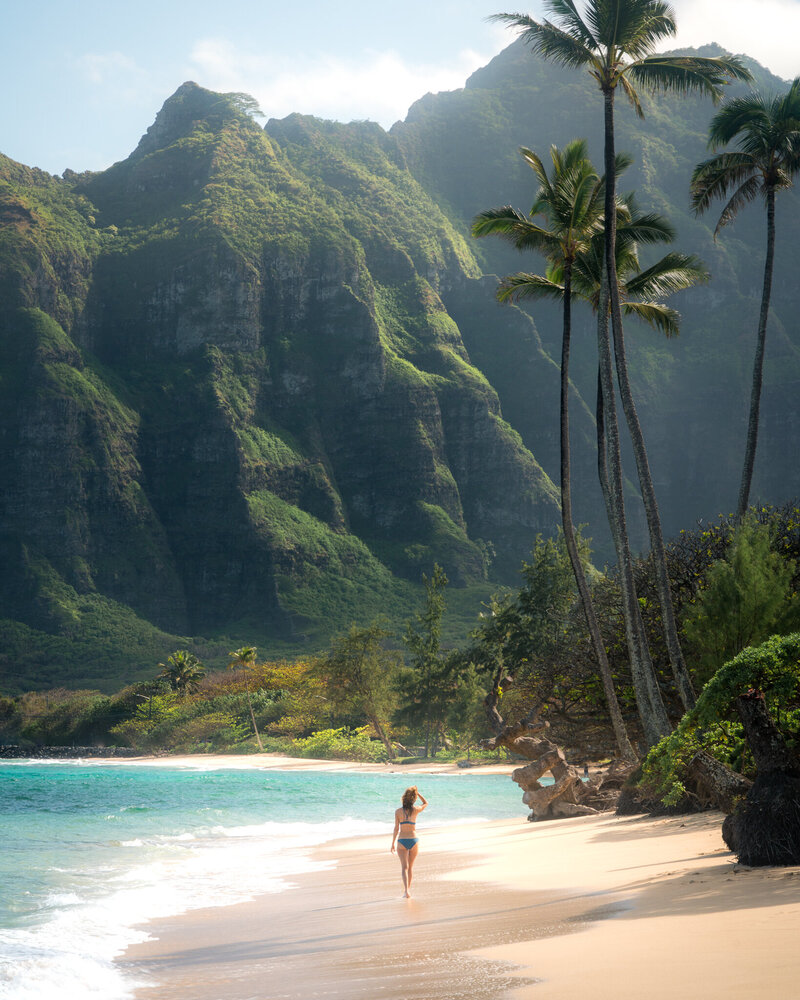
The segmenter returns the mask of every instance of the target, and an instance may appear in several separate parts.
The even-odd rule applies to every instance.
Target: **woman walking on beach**
[[[404,898],[410,898],[412,878],[413,865],[419,850],[419,844],[415,829],[417,816],[425,809],[428,803],[415,786],[411,786],[402,795],[402,806],[395,811],[395,822],[392,842],[391,853],[395,853],[395,844],[401,867],[404,890]],[[419,808],[414,804],[418,798],[422,804]]]

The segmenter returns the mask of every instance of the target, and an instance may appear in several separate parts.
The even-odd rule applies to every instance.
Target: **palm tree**
[[[206,675],[202,664],[194,654],[186,650],[177,650],[167,658],[167,662],[157,664],[162,669],[158,677],[167,680],[171,689],[181,695],[197,690],[200,680]]]
[[[249,677],[256,664],[256,658],[257,648],[245,646],[229,653],[228,669],[238,669],[243,671],[245,682],[245,689],[254,733],[259,750],[264,750],[257,726],[252,703]]]
[[[655,213],[641,214],[632,196],[628,196],[618,204],[618,232],[616,259],[622,309],[625,315],[638,318],[669,337],[676,336],[679,330],[679,314],[658,300],[709,278],[708,270],[696,256],[670,252],[645,270],[641,269],[638,253],[639,244],[669,243],[674,237],[674,231],[668,222]],[[595,313],[599,310],[603,286],[604,256],[604,238],[602,232],[594,235],[586,248],[577,255],[572,268],[571,293],[589,303]],[[563,299],[566,293],[563,267],[554,262],[544,277],[522,273],[509,276],[503,280],[499,294],[500,298]],[[599,474],[604,496],[608,496],[607,442],[602,391],[598,388],[597,430]],[[637,690],[637,701],[660,699],[654,675],[639,679],[647,687],[647,693]],[[645,630],[636,604],[637,629]],[[675,676],[676,685],[681,692],[681,678]],[[685,681],[693,695],[687,672]]]
[[[699,164],[694,171],[691,184],[693,208],[697,214],[706,211],[714,198],[729,198],[716,225],[715,238],[722,227],[731,222],[742,208],[760,194],[764,199],[767,215],[767,241],[756,351],[754,360],[746,447],[737,507],[737,521],[741,522],[748,508],[757,443],[767,321],[770,303],[775,241],[775,192],[791,187],[793,177],[800,168],[800,78],[795,78],[786,94],[775,96],[763,96],[756,91],[733,100],[720,109],[710,123],[709,144],[714,150],[735,141],[738,149],[721,153]]]
[[[668,253],[649,268],[641,270],[638,254],[638,244],[668,243],[674,239],[675,231],[668,222],[655,213],[640,214],[632,195],[623,200],[627,208],[627,218],[618,225],[615,257],[622,315],[637,317],[669,337],[677,336],[679,329],[679,314],[658,300],[709,279],[709,274],[704,264],[696,256],[673,252]],[[685,709],[689,710],[695,703],[695,694],[677,637],[677,628],[669,628],[669,615],[674,615],[670,593],[667,601],[661,592],[670,586],[666,570],[666,557],[663,562],[664,572],[658,573],[659,563],[654,557],[654,565],[662,612],[663,631],[677,690]],[[604,259],[603,239],[595,238],[590,252],[582,256],[576,267],[574,282],[576,292],[589,301],[596,312],[599,307],[600,293]],[[603,398],[599,393],[598,441],[601,482],[605,496],[609,489],[604,461]]]
[[[598,349],[600,360],[600,380],[605,409],[607,448],[608,479],[607,510],[617,553],[632,671],[656,694],[643,631],[636,624],[638,602],[633,582],[632,561],[626,528],[619,437],[613,383],[613,365],[609,328],[610,317],[620,396],[634,451],[655,564],[660,603],[673,671],[678,675],[686,674],[672,604],[660,518],[646,451],[628,377],[623,335],[622,314],[616,270],[616,205],[614,97],[620,87],[640,118],[644,115],[636,85],[652,90],[682,93],[697,91],[719,99],[722,85],[733,79],[750,79],[750,74],[736,57],[711,58],[656,55],[655,45],[676,33],[675,14],[670,5],[660,0],[586,0],[583,17],[573,0],[544,0],[544,9],[561,23],[539,22],[523,14],[499,14],[492,17],[516,27],[533,51],[566,66],[587,69],[602,91],[604,105],[605,227],[605,291],[610,307],[598,309]],[[651,744],[671,729],[658,695],[643,719],[646,738]]]
[[[571,285],[573,268],[577,259],[590,248],[592,236],[602,231],[603,185],[588,157],[585,140],[574,140],[561,151],[553,145],[550,151],[553,168],[552,180],[538,156],[529,149],[521,148],[522,155],[534,172],[540,184],[528,217],[508,206],[483,212],[474,221],[472,231],[474,236],[498,235],[521,250],[530,249],[539,251],[554,265],[560,268],[563,279],[561,299],[563,306],[560,419],[560,478],[562,522],[565,541],[598,665],[619,752],[625,758],[634,759],[635,755],[629,741],[615,691],[610,667],[576,539],[572,516],[569,421],[569,368],[571,337]],[[530,288],[547,292],[547,279],[526,274],[526,284],[517,289],[511,277],[501,284],[497,295],[501,301],[512,300]],[[543,226],[532,220],[543,216]]]

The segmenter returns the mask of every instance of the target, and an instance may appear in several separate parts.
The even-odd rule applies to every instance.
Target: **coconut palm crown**
[[[654,212],[640,213],[633,196],[629,195],[621,200],[618,215],[616,258],[621,307],[624,315],[637,318],[669,338],[677,336],[680,328],[680,315],[676,310],[665,305],[661,300],[675,293],[708,281],[711,274],[698,256],[671,251],[650,266],[642,269],[638,249],[643,245],[666,244],[675,240],[675,230],[667,220]],[[587,301],[595,312],[599,309],[603,262],[603,236],[594,237],[588,250],[576,259],[572,279],[573,294]],[[558,280],[561,274],[555,269],[551,276]]]
[[[587,0],[582,16],[574,0],[544,0],[543,8],[558,24],[550,20],[536,21],[528,15],[517,13],[501,13],[488,18],[518,28],[524,41],[545,58],[571,68],[586,68],[604,92],[621,88],[639,116],[644,116],[636,86],[664,92],[686,93],[696,91],[718,100],[722,93],[721,87],[732,79],[751,80],[751,75],[738,58],[733,56],[713,57],[662,55],[654,53],[658,44],[676,34],[676,16],[672,6],[659,0]]]
[[[521,146],[520,153],[533,171],[540,184],[528,216],[509,206],[483,211],[473,220],[472,233],[476,238],[496,234],[520,251],[531,250],[539,252],[549,260],[571,262],[589,246],[592,236],[603,229],[603,188],[599,177],[588,158],[586,140],[576,138],[561,150],[551,145],[552,179],[548,174],[545,164],[539,156],[529,149]],[[534,221],[542,216],[543,224]]]
[[[158,678],[167,680],[171,689],[179,694],[183,694],[197,690],[200,681],[205,675],[205,671],[201,662],[194,654],[187,650],[177,650],[168,657],[166,663],[159,663],[158,667],[162,668]]]
[[[760,195],[767,201],[770,193],[790,187],[794,176],[800,169],[800,77],[793,81],[786,94],[774,96],[763,96],[755,91],[727,102],[715,115],[709,126],[709,146],[715,150],[734,142],[738,149],[721,153],[699,164],[694,170],[691,184],[693,209],[699,214],[706,212],[715,198],[729,198],[720,215],[715,232],[716,237],[722,227],[732,222],[743,207]]]

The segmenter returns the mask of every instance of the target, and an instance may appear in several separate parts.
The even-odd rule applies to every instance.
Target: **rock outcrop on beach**
[[[726,845],[735,853],[741,863],[750,866],[800,865],[800,755],[784,740],[770,716],[762,692],[753,690],[737,698],[737,708],[743,725],[746,738],[756,766],[756,776],[749,789],[723,823],[722,832]]]
[[[278,654],[316,648],[352,621],[405,617],[419,596],[419,575],[439,562],[455,587],[476,587],[474,606],[499,584],[513,584],[537,533],[558,528],[558,319],[555,311],[497,307],[492,274],[519,269],[521,260],[498,244],[468,239],[473,214],[505,200],[526,207],[533,182],[516,151],[521,143],[541,149],[584,133],[599,156],[600,104],[586,82],[536,60],[515,43],[455,93],[426,96],[388,133],[372,122],[338,124],[296,114],[260,127],[239,95],[220,95],[187,82],[169,99],[131,156],[102,172],[53,176],[0,157],[0,664],[0,686],[106,686],[148,675],[171,647],[190,646],[220,664],[232,637]],[[636,155],[626,183],[678,225],[681,250],[705,256],[715,276],[711,287],[682,296],[683,334],[677,345],[631,331],[631,363],[667,531],[727,508],[738,472],[757,295],[760,226],[743,219],[733,238],[715,246],[707,226],[686,216],[685,189],[693,162],[703,155],[710,105],[664,98],[649,102],[644,126],[620,111],[620,145]],[[800,352],[793,320],[800,305],[789,258],[779,246],[755,494],[777,502],[800,491],[800,468],[782,461],[784,442],[798,431]],[[610,554],[594,462],[592,321],[576,312],[572,432],[576,521],[588,523],[599,563]],[[782,225],[789,232],[798,213],[795,199],[785,194]],[[642,520],[633,501],[629,516],[634,537]]]

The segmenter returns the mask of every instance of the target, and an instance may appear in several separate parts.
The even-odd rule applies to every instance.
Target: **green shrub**
[[[97,718],[108,705],[109,699],[97,691],[55,689],[47,692],[30,692],[20,697],[17,704],[17,714],[20,726],[19,735],[24,741],[40,745],[84,745],[105,736],[104,727],[96,723]]]
[[[757,647],[748,647],[718,670],[702,691],[695,708],[684,716],[676,730],[653,747],[644,761],[638,786],[648,797],[655,798],[669,806],[678,804],[684,796],[688,765],[697,751],[704,750],[722,762],[745,774],[752,771],[752,762],[735,706],[737,697],[751,689],[763,691],[769,712],[789,746],[796,746],[800,738],[800,632],[785,636],[774,636]]]
[[[249,729],[230,714],[222,712],[212,712],[197,716],[175,726],[169,735],[172,748],[182,750],[221,750],[242,742],[249,736]]]
[[[729,661],[745,648],[760,642],[772,634],[790,632],[800,624],[800,600],[794,588],[795,562],[772,548],[774,529],[768,524],[759,523],[751,513],[734,531],[725,558],[716,560],[708,570],[706,582],[685,620],[684,629],[700,678],[706,681],[724,663]]]
[[[351,731],[348,727],[338,729],[321,730],[308,737],[294,740],[295,752],[302,757],[322,759],[337,759],[364,762],[383,762],[387,760],[386,748],[378,741],[370,739],[364,727]]]

